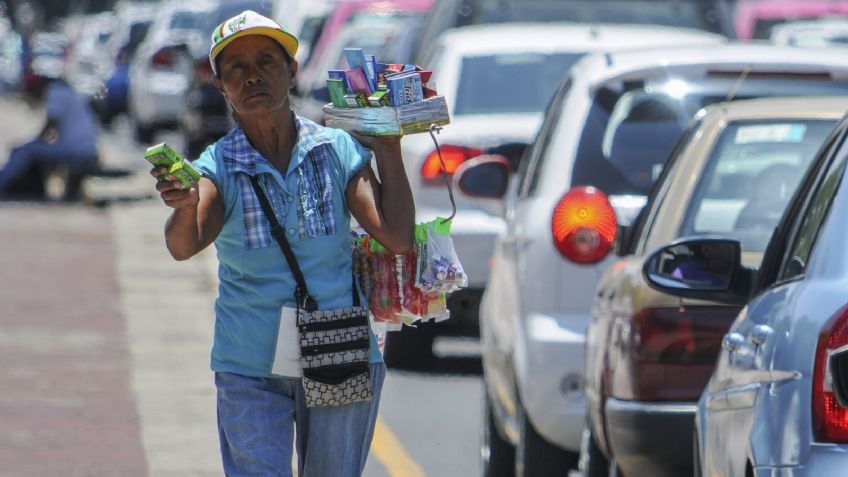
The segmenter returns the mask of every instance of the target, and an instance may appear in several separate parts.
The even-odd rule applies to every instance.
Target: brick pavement
[[[4,203],[0,207],[0,325],[0,425],[0,476],[134,476],[147,475],[147,465],[139,432],[139,419],[130,387],[131,363],[127,345],[126,324],[122,314],[119,283],[114,264],[117,250],[111,232],[109,215],[103,212],[79,207]]]
[[[101,136],[99,146],[104,163],[116,167],[138,168],[138,174],[118,180],[92,179],[84,184],[86,191],[109,206],[101,209],[77,204],[0,202],[0,364],[0,477],[105,476],[205,477],[222,475],[215,424],[214,387],[208,365],[214,291],[214,250],[186,262],[175,262],[166,253],[161,230],[168,212],[155,198],[140,148],[120,132]],[[9,148],[36,133],[42,115],[12,100],[0,98],[0,164],[5,160]]]

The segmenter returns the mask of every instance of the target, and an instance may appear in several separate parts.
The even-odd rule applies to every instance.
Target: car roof
[[[761,43],[726,42],[707,49],[702,46],[658,47],[649,47],[632,50],[590,53],[577,62],[571,69],[590,83],[595,84],[617,78],[652,71],[665,76],[670,69],[700,71],[714,71],[728,74],[741,73],[749,68],[751,72],[826,74],[836,78],[848,78],[848,56],[839,54],[827,49],[811,49]]]
[[[533,50],[584,51],[591,49],[601,49],[629,44],[634,48],[646,44],[656,45],[666,42],[677,44],[681,42],[694,43],[721,42],[726,40],[723,36],[691,29],[657,26],[602,24],[585,24],[569,22],[552,22],[548,23],[508,23],[475,25],[456,28],[445,31],[440,35],[439,42],[461,55]]]
[[[848,110],[848,96],[837,96],[835,97],[799,97],[783,98],[777,97],[730,101],[712,104],[706,107],[703,114],[707,116],[719,116],[726,121],[791,118],[800,119],[820,118],[841,119]]]

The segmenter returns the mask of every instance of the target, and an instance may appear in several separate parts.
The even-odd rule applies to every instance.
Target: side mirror
[[[510,162],[511,170],[514,171],[518,171],[522,160],[530,144],[522,143],[506,143],[487,149],[486,153],[492,155],[497,155],[502,156]]]
[[[467,196],[477,198],[502,199],[506,193],[509,181],[509,175],[511,171],[511,166],[509,160],[502,156],[496,155],[484,155],[473,158],[462,163],[456,170],[453,175],[454,184]]]
[[[721,238],[694,238],[678,240],[661,248],[648,257],[643,267],[643,273],[650,287],[674,296],[741,304],[746,303],[750,285],[750,271],[743,269],[741,262],[741,244],[736,240]]]

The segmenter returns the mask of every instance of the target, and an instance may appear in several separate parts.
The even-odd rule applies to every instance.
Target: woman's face
[[[288,92],[293,86],[293,78],[298,66],[295,60],[290,65],[281,46],[272,39],[261,35],[249,35],[237,39],[224,48],[219,57],[219,77],[214,80],[216,85],[240,116],[266,115],[281,108],[287,112],[290,108]]]

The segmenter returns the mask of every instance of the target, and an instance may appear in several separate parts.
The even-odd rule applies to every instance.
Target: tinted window
[[[770,96],[840,95],[848,93],[848,82],[831,80],[814,75],[788,79],[780,75],[749,75],[739,87],[737,74],[721,73],[705,78],[668,77],[646,80],[635,80],[611,83],[598,89],[583,128],[572,175],[572,185],[592,185],[611,195],[626,194],[646,195],[659,174],[672,148],[695,112],[710,104],[725,100],[731,90],[735,90],[734,100]]]
[[[519,183],[518,196],[528,196],[533,194],[537,187],[545,155],[543,153],[547,148],[554,131],[556,131],[560,116],[559,112],[563,102],[567,96],[571,87],[572,81],[568,76],[558,89],[555,96],[546,109],[543,122],[535,140],[521,162],[518,178]]]
[[[726,32],[726,25],[722,23],[723,14],[719,7],[715,6],[721,2],[666,0],[559,0],[561,1],[531,2],[527,5],[523,2],[509,2],[493,1],[485,2],[479,13],[481,20],[491,22],[522,21],[549,21],[554,20],[593,23],[650,24],[691,28],[719,33]]]
[[[273,17],[273,1],[269,0],[248,0],[228,1],[222,2],[217,12],[213,15],[214,19],[212,23],[216,25],[246,10],[252,10],[264,16]]]
[[[681,236],[717,234],[739,240],[744,251],[763,252],[782,214],[810,163],[834,125],[836,121],[794,120],[790,121],[740,121],[729,124],[722,132],[699,179],[680,232]]]
[[[181,11],[174,14],[169,25],[171,29],[180,29],[205,30],[208,23],[207,14],[203,12]]]
[[[582,54],[572,53],[546,54],[521,52],[489,56],[467,57],[462,60],[461,73],[453,115],[474,114],[541,112],[549,101],[563,75]]]
[[[801,215],[802,219],[799,229],[781,270],[779,274],[779,281],[787,280],[803,275],[811,252],[820,229],[827,215],[834,197],[843,177],[848,155],[848,150],[843,148],[837,160],[832,163],[825,174],[822,184],[814,194],[807,210]]]

